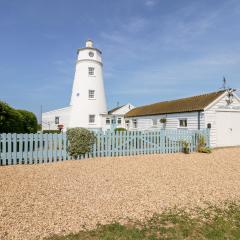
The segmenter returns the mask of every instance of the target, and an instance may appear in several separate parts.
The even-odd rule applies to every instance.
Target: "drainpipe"
[[[198,130],[200,130],[200,115],[201,111],[198,111]]]

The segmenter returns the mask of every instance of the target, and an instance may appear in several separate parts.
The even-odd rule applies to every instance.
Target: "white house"
[[[107,106],[104,86],[103,73],[102,52],[98,49],[93,47],[93,42],[89,39],[84,48],[78,49],[75,76],[72,91],[70,106],[43,113],[42,118],[42,129],[49,130],[61,129],[65,132],[67,128],[76,127],[82,127],[94,130],[111,130],[119,127],[126,128],[130,130],[150,130],[155,128],[176,129],[188,129],[193,130],[210,128],[210,143],[212,147],[231,146],[240,145],[240,99],[232,89],[225,90],[176,100],[157,103],[135,108],[129,103],[115,108],[109,111],[107,110]]]
[[[116,127],[124,127],[125,123],[123,119],[124,114],[131,110],[134,106],[130,104],[127,104],[110,111],[107,110],[107,106],[104,86],[103,73],[102,52],[98,49],[93,47],[93,41],[88,40],[85,47],[78,49],[76,67],[71,97],[70,106],[43,113],[42,116],[42,130],[54,130],[61,129],[66,132],[67,128],[78,127],[82,127],[94,130],[107,130]]]
[[[126,120],[124,121],[129,121],[129,125],[128,129],[133,130],[150,130],[155,128],[176,129],[188,129],[193,130],[209,128],[210,130],[210,143],[211,147],[233,146],[240,145],[240,99],[234,92],[234,90],[228,89],[230,90],[225,90],[201,95],[170,101],[161,102],[135,108],[127,113],[125,116]]]
[[[124,117],[126,113],[135,108],[134,107],[132,104],[128,103],[128,104],[123,105],[112,109],[113,110],[109,110],[107,114],[103,114],[101,115],[102,123],[102,129],[105,130],[112,130],[116,128],[128,128],[127,124]]]

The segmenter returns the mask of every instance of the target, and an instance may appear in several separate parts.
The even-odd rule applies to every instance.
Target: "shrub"
[[[18,110],[18,112],[22,115],[23,123],[23,130],[22,128],[23,133],[36,133],[38,129],[38,124],[37,119],[35,115],[35,114],[29,111],[23,110]]]
[[[211,153],[212,152],[211,148],[207,147],[202,147],[198,149],[198,152],[201,153]]]
[[[69,143],[68,147],[67,151],[68,149],[69,154],[75,158],[75,159],[82,154],[84,154],[90,152],[94,143],[95,143],[95,137],[94,133],[84,128],[80,128],[76,127],[78,128],[72,128],[67,130],[67,135]]]
[[[185,154],[189,154],[190,152],[189,144],[190,146],[189,142],[185,141],[182,142],[183,147],[183,151]]]
[[[206,141],[204,136],[203,135],[199,135],[198,137],[198,141],[197,150],[199,153],[211,153],[211,149],[210,148],[206,146]]]
[[[8,104],[1,101],[0,102],[0,133],[23,133],[23,118],[21,114],[16,110],[8,105]]]
[[[44,130],[42,131],[45,135],[45,133],[52,134],[58,133],[57,134],[61,133],[61,131],[59,130]]]
[[[115,128],[114,131],[117,132],[124,131],[128,131],[124,128]]]

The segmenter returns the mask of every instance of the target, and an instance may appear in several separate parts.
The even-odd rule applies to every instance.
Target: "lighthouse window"
[[[95,123],[95,115],[89,115],[89,123]]]
[[[57,115],[55,118],[55,124],[59,124],[59,117]]]
[[[94,75],[94,68],[93,67],[89,67],[88,70],[89,75],[92,76]]]
[[[89,99],[94,99],[95,97],[95,90],[89,90]]]

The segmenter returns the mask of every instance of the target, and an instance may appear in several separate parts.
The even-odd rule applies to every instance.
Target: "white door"
[[[217,143],[217,147],[232,146],[240,146],[240,112],[233,112],[228,111],[224,112],[217,112],[216,115],[216,124],[217,128],[216,131]]]

